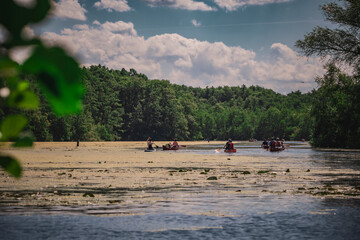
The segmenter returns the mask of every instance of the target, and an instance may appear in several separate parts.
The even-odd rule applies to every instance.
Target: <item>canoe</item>
[[[237,152],[236,151],[236,149],[225,149],[224,152],[231,153]]]
[[[163,150],[178,150],[179,149],[179,145],[175,146],[169,147],[165,145],[163,145]]]
[[[269,148],[270,152],[277,152],[285,150],[285,148]]]
[[[147,149],[143,151],[146,152],[155,152],[157,150],[155,149],[150,149],[152,150]]]

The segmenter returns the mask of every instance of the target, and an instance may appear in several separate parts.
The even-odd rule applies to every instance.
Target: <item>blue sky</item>
[[[153,79],[166,79],[173,83],[197,87],[220,86],[258,85],[283,93],[299,90],[306,92],[316,87],[314,80],[316,76],[323,74],[322,62],[316,58],[306,58],[298,56],[294,44],[296,40],[301,39],[316,26],[330,26],[330,23],[325,22],[319,6],[331,0],[128,0],[56,0],[52,16],[40,26],[32,27],[34,34],[40,35],[50,45],[62,44],[84,66],[101,64],[113,69],[133,68]]]

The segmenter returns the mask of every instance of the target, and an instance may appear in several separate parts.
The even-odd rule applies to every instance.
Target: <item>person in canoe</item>
[[[147,150],[153,150],[153,148],[154,150],[153,145],[157,146],[156,145],[153,141],[151,137],[148,137],[147,142]]]
[[[176,138],[174,138],[174,140],[172,144],[172,147],[178,147],[179,145]]]
[[[171,142],[163,146],[163,149],[166,150],[175,150],[179,149],[179,145],[176,138],[175,137],[172,143]]]
[[[263,146],[261,147],[265,149],[269,148],[268,142],[265,138],[264,140],[261,146]]]
[[[285,149],[285,147],[283,143],[284,140],[279,140],[281,139],[277,138],[276,147],[279,149]]]
[[[226,152],[226,150],[230,150],[234,149],[234,145],[231,139],[228,139],[228,140],[225,145],[224,148]]]
[[[281,140],[278,138],[274,139],[276,138],[272,138],[272,140],[270,146],[270,151],[281,151],[285,149],[284,144],[283,146],[283,141],[279,141]]]
[[[274,137],[272,137],[272,139],[270,143],[270,149],[271,151],[275,149],[276,147],[276,141]]]

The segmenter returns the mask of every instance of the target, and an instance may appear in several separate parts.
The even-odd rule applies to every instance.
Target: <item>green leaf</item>
[[[21,32],[26,25],[39,22],[45,18],[47,14],[51,7],[50,0],[35,0],[35,6],[30,8],[25,7],[17,5],[13,0],[0,0],[0,25],[2,25],[8,30],[10,34],[9,41],[10,45],[14,46],[24,41],[21,35]]]
[[[24,91],[20,91],[16,90],[17,91],[12,91],[9,97],[8,101],[8,105],[12,107],[16,107],[26,109],[35,109],[37,108],[39,104],[39,100],[37,96],[32,92],[29,90]]]
[[[0,165],[5,171],[9,173],[13,176],[17,178],[19,178],[21,175],[22,169],[18,161],[15,159],[11,157],[7,156],[0,156]]]
[[[6,141],[17,138],[19,134],[27,124],[28,120],[24,116],[20,115],[11,115],[9,116],[8,116],[1,122],[0,127],[0,131],[2,135],[1,138],[2,141]]]
[[[18,139],[16,141],[12,146],[15,147],[32,147],[33,145],[33,138],[29,136],[24,136],[26,137],[21,137]]]
[[[18,80],[19,68],[19,64],[15,62],[9,58],[5,56],[0,56],[0,78],[4,78],[6,80],[8,88],[12,89],[16,88]]]
[[[24,70],[37,75],[37,80],[40,87],[44,94],[47,98],[55,113],[59,115],[62,115],[81,112],[82,108],[83,87],[80,79],[81,72],[77,62],[71,57],[66,54],[64,50],[58,47],[48,48],[39,45],[34,51],[31,57],[23,65]]]

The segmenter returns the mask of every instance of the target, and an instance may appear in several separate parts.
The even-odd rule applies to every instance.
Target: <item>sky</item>
[[[144,73],[151,79],[166,79],[172,83],[196,87],[256,85],[272,89],[277,92],[285,94],[294,91],[308,92],[317,87],[314,78],[322,75],[324,62],[314,57],[309,58],[300,56],[294,46],[295,42],[311,31],[316,26],[331,26],[324,18],[319,6],[331,0],[127,0],[53,0],[53,9],[50,17],[40,25],[31,27],[32,34],[39,35],[49,45],[60,45],[65,47],[71,55],[75,57],[82,66],[103,65],[111,69],[134,69],[139,73]],[[22,2],[28,0],[16,0]]]

